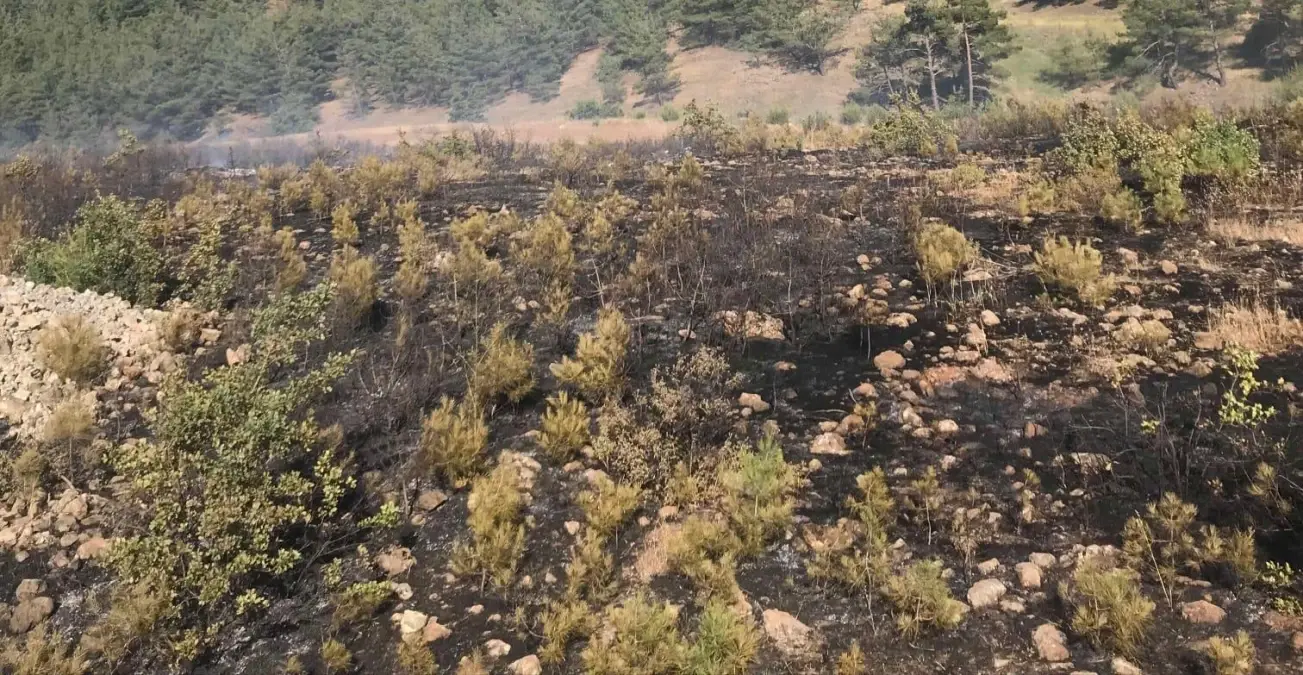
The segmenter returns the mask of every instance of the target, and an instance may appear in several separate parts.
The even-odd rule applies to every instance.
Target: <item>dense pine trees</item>
[[[614,34],[611,16],[635,15],[641,23],[621,31],[630,67],[663,74],[669,58],[663,56],[667,31],[663,2],[620,0],[195,0],[11,0],[0,4],[0,147],[20,145],[38,139],[88,142],[122,125],[149,134],[189,139],[202,133],[219,113],[269,115],[274,131],[304,131],[314,123],[316,106],[342,90],[361,112],[375,105],[450,105],[454,119],[474,119],[509,91],[522,91],[541,99],[555,94],[560,77],[576,54]]]

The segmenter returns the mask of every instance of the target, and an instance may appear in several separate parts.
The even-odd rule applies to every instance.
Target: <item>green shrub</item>
[[[1205,652],[1212,663],[1214,675],[1250,675],[1254,672],[1256,655],[1256,649],[1252,640],[1248,633],[1240,629],[1233,638],[1224,638],[1220,636],[1209,638]]]
[[[616,394],[622,383],[625,356],[630,335],[630,329],[622,314],[615,308],[605,308],[600,311],[595,331],[581,335],[574,357],[563,357],[562,362],[550,365],[551,373],[561,382],[575,387],[590,400],[598,400]]]
[[[916,636],[928,628],[948,629],[959,625],[964,615],[964,604],[953,599],[942,573],[942,565],[939,559],[914,563],[902,574],[895,575],[888,580],[884,590],[895,610],[897,627],[907,636]]]
[[[487,404],[498,396],[506,396],[511,402],[518,402],[532,391],[535,383],[532,371],[533,361],[533,347],[527,342],[510,337],[506,323],[499,323],[494,326],[489,335],[484,338],[471,366],[468,389],[470,397],[480,405]]]
[[[642,496],[642,491],[634,486],[618,484],[603,476],[597,478],[591,488],[580,494],[578,501],[585,514],[590,529],[596,534],[602,537],[610,536],[622,525],[637,508]]]
[[[34,282],[114,294],[136,304],[153,305],[159,300],[162,289],[164,262],[162,253],[155,247],[149,226],[137,208],[115,196],[97,198],[79,209],[73,228],[57,241],[41,240],[32,243],[22,255],[24,276]]]
[[[353,584],[333,595],[331,602],[334,607],[331,620],[332,629],[337,630],[373,616],[392,595],[391,584],[386,581],[373,581]]]
[[[1057,238],[1046,238],[1043,242],[1042,251],[1035,254],[1035,271],[1044,284],[1073,292],[1083,303],[1098,304],[1112,295],[1116,285],[1114,277],[1102,275],[1102,255],[1086,241],[1071,242],[1065,237],[1061,236]]]
[[[482,454],[488,438],[488,428],[478,407],[472,403],[464,402],[458,403],[447,397],[443,397],[438,408],[432,411],[423,422],[420,443],[421,461],[427,466],[441,472],[446,480],[453,485],[461,485],[473,474],[482,460]]]
[[[1147,632],[1155,605],[1142,594],[1135,571],[1123,568],[1108,569],[1106,564],[1096,559],[1086,559],[1081,562],[1073,575],[1073,584],[1061,584],[1060,593],[1073,609],[1072,630],[1085,637],[1098,647],[1126,655],[1135,654]]]
[[[591,641],[582,654],[586,672],[612,675],[673,675],[681,672],[686,646],[677,629],[677,611],[664,603],[655,604],[645,595],[640,593],[607,610],[602,624],[612,627],[613,631],[603,631]]]
[[[200,607],[219,608],[234,600],[237,612],[266,603],[260,587],[297,567],[301,561],[303,538],[328,530],[337,518],[339,500],[353,485],[339,431],[320,430],[310,415],[310,404],[331,389],[331,384],[345,373],[353,356],[337,354],[288,382],[272,382],[271,373],[294,363],[303,343],[324,337],[313,296],[278,299],[266,314],[255,315],[253,350],[248,361],[206,372],[198,382],[174,376],[163,385],[149,440],[125,444],[113,455],[112,464],[143,509],[146,525],[113,545],[110,564],[129,582],[161,577],[180,597],[193,598]]]
[[[724,490],[723,508],[743,546],[743,553],[759,553],[772,538],[781,534],[791,523],[795,504],[793,496],[799,480],[796,470],[784,461],[781,445],[774,436],[765,436],[755,450],[742,451],[720,472],[720,483]]]
[[[589,411],[582,401],[570,398],[565,391],[547,398],[547,408],[542,417],[537,442],[550,457],[559,462],[569,461],[583,446],[589,440],[590,428]]]
[[[357,250],[350,245],[346,245],[333,256],[327,276],[334,285],[334,298],[336,307],[342,320],[350,325],[356,325],[368,316],[379,296],[376,261],[370,256],[361,256]]]
[[[512,463],[502,462],[489,475],[478,478],[473,483],[468,502],[468,521],[472,540],[457,545],[452,556],[454,573],[465,575],[480,575],[481,587],[491,582],[495,588],[504,588],[510,584],[524,551],[525,531],[521,511],[525,504],[525,496],[520,487],[518,471]]]
[[[925,225],[914,236],[913,243],[920,273],[929,286],[952,279],[956,274],[978,259],[978,249],[963,233],[952,227],[943,223],[932,222]]]
[[[697,631],[691,644],[686,651],[682,672],[688,675],[743,675],[748,672],[758,649],[759,637],[755,627],[749,619],[743,617],[725,601],[717,599],[708,602],[699,619]]]
[[[1213,177],[1227,183],[1240,183],[1258,174],[1260,168],[1260,152],[1259,141],[1250,131],[1240,128],[1231,120],[1217,120],[1208,112],[1197,116],[1185,142],[1185,154],[1188,162],[1187,171],[1189,175]]]
[[[765,121],[769,124],[780,125],[784,125],[788,123],[790,118],[789,112],[786,108],[778,107],[770,109],[766,114]]]
[[[681,113],[677,108],[670,104],[666,104],[661,107],[659,112],[659,116],[662,121],[671,123],[678,121],[681,117]]]
[[[1111,223],[1121,225],[1129,230],[1134,231],[1138,229],[1143,221],[1143,204],[1140,197],[1131,189],[1124,187],[1119,188],[1102,196],[1098,204],[1098,210],[1100,217]]]
[[[855,103],[847,103],[842,109],[840,116],[841,123],[845,125],[856,125],[862,123],[866,117],[866,112],[863,106]]]

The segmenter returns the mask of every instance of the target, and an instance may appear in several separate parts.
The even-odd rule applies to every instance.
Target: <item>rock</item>
[[[1177,274],[1178,270],[1177,264],[1169,260],[1164,260],[1159,263],[1160,269],[1164,275],[1171,276]]]
[[[881,371],[893,371],[902,369],[906,363],[906,359],[898,352],[890,350],[878,354],[873,360],[874,365]]]
[[[541,675],[543,671],[539,657],[535,655],[529,655],[511,663],[507,666],[507,670],[510,675]]]
[[[508,655],[511,650],[511,646],[507,643],[499,639],[490,639],[485,644],[485,653],[491,659],[498,659]]]
[[[1033,643],[1040,657],[1047,662],[1061,662],[1069,660],[1070,654],[1066,645],[1066,635],[1053,624],[1046,623],[1036,628],[1032,636]]]
[[[983,310],[980,315],[980,320],[984,327],[993,327],[1001,324],[1001,318],[994,312],[988,309],[989,310]]]
[[[846,448],[845,440],[841,436],[834,432],[827,432],[819,435],[811,442],[810,449],[811,454],[821,455],[844,456],[851,454]]]
[[[376,564],[390,576],[396,576],[405,573],[415,562],[410,549],[403,547],[391,547],[376,556]]]
[[[422,639],[426,644],[446,638],[452,634],[451,629],[439,623],[437,619],[433,617],[429,617],[421,632]]]
[[[422,511],[429,512],[437,509],[447,502],[448,498],[447,494],[440,490],[434,489],[429,490],[422,490],[416,502],[416,508]]]
[[[1121,657],[1116,657],[1112,659],[1111,664],[1113,675],[1143,675],[1143,671],[1138,667],[1125,659]]]
[[[955,434],[959,432],[959,425],[954,420],[944,419],[934,423],[933,428],[938,435],[947,436]]]
[[[1000,567],[1000,561],[995,558],[994,558],[978,563],[978,572],[985,576],[988,576],[996,572]]]
[[[739,397],[738,403],[743,407],[747,408],[756,413],[763,413],[769,410],[771,406],[762,399],[760,395],[752,393],[742,393]]]
[[[401,633],[404,637],[422,632],[429,620],[428,615],[418,611],[409,609],[392,615],[391,619],[396,623]]]
[[[1205,600],[1198,601],[1183,603],[1180,608],[1182,617],[1193,623],[1206,624],[1218,624],[1227,616],[1223,609]]]
[[[20,601],[13,611],[10,617],[10,630],[15,634],[24,634],[42,622],[52,614],[54,609],[54,603],[51,598],[44,596],[39,596]]]
[[[107,552],[110,547],[110,543],[106,539],[101,536],[94,536],[81,543],[78,547],[75,554],[76,559],[81,560],[92,560],[97,558]]]
[[[1291,647],[1296,652],[1303,652],[1303,632],[1296,632],[1292,635],[1291,642]]]
[[[809,654],[815,647],[817,640],[813,630],[790,614],[780,610],[768,609],[763,612],[762,619],[764,632],[780,651],[789,656],[800,656]]]
[[[876,389],[872,383],[865,382],[857,386],[853,393],[858,397],[876,399],[878,396]]]
[[[752,311],[747,311],[743,314],[730,310],[716,314],[715,318],[723,323],[726,334],[732,337],[740,336],[749,339],[762,339],[780,341],[786,339],[783,331],[784,325],[781,319]]]
[[[20,604],[35,598],[45,592],[47,586],[44,579],[32,578],[21,580],[15,591],[15,595],[16,601]]]
[[[1023,614],[1026,610],[1026,606],[1023,601],[1016,598],[1006,598],[1001,600],[999,604],[1001,610],[1007,613],[1018,615]]]
[[[564,523],[564,527],[568,534],[572,536],[576,535],[579,532],[581,525],[578,521],[567,521]]]
[[[1051,569],[1056,565],[1057,559],[1053,554],[1041,552],[1033,553],[1029,556],[1029,561],[1043,570]]]
[[[994,605],[1002,598],[1007,591],[1005,584],[997,579],[984,579],[974,584],[968,591],[967,596],[970,605],[975,609],[980,609]]]
[[[1019,578],[1020,586],[1025,589],[1036,589],[1041,587],[1042,582],[1040,566],[1029,562],[1023,562],[1017,564],[1015,568]]]
[[[405,601],[409,600],[413,597],[414,592],[410,584],[406,583],[397,583],[391,582],[391,590],[400,600]]]

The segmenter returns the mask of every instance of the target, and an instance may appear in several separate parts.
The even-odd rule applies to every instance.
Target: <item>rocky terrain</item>
[[[1186,175],[1180,220],[1166,223],[1135,165],[1117,159],[1118,183],[1092,198],[1143,198],[1137,221],[1096,212],[1074,176],[994,145],[984,151],[885,152],[866,139],[829,150],[735,149],[693,138],[701,160],[677,147],[425,148],[415,155],[185,179],[184,197],[134,212],[143,232],[159,232],[161,297],[139,302],[0,276],[0,422],[8,475],[0,508],[0,582],[13,589],[3,667],[25,673],[659,673],[1291,673],[1303,666],[1302,551],[1297,537],[1299,373],[1303,371],[1303,255],[1297,168],[1270,154],[1234,192]],[[104,345],[98,370],[83,377],[57,375],[47,331],[82,316]],[[73,410],[92,411],[85,428],[66,432]]]

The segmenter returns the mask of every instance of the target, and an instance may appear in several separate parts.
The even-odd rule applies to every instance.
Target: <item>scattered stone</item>
[[[1223,609],[1205,600],[1193,601],[1181,604],[1181,615],[1189,622],[1202,624],[1218,624],[1227,616]]]
[[[993,327],[1001,324],[1001,318],[994,312],[988,309],[989,310],[983,310],[980,315],[980,320],[983,325],[987,327]]]
[[[404,640],[407,640],[409,635],[414,635],[423,631],[429,619],[428,615],[418,611],[410,609],[394,614],[391,618],[397,625]]]
[[[893,371],[902,369],[906,363],[905,357],[898,352],[890,350],[878,354],[873,360],[874,365],[881,371]]]
[[[426,644],[446,638],[452,634],[451,629],[439,623],[437,619],[433,617],[429,617],[421,632],[422,639]]]
[[[1041,574],[1041,567],[1035,563],[1027,562],[1022,562],[1017,564],[1015,568],[1019,578],[1020,586],[1025,589],[1033,589],[1040,588],[1042,583]]]
[[[1116,657],[1112,659],[1111,664],[1113,675],[1143,675],[1143,671],[1137,666],[1121,657]]]
[[[385,550],[376,556],[376,564],[390,576],[396,576],[405,573],[416,562],[409,548],[395,546]]]
[[[1026,611],[1026,605],[1022,600],[1015,598],[1005,598],[1000,601],[1000,609],[1004,612],[1017,615],[1022,614]]]
[[[413,596],[414,592],[410,584],[406,583],[399,583],[391,582],[391,589],[396,596],[401,600],[404,601],[410,600]]]
[[[1177,274],[1178,270],[1177,264],[1169,260],[1164,260],[1159,263],[1162,273],[1168,276],[1171,276]]]
[[[541,675],[543,671],[539,657],[535,655],[529,655],[511,663],[507,667],[509,675]]]
[[[34,578],[27,578],[20,582],[15,591],[15,599],[20,604],[35,598],[44,593],[47,587],[44,579]]]
[[[975,609],[980,609],[994,605],[1006,594],[1007,588],[1004,583],[997,579],[984,579],[974,584],[968,591],[967,596],[970,605]]]
[[[499,639],[490,639],[485,644],[485,653],[491,659],[498,659],[507,656],[511,650],[511,646],[507,643]]]
[[[1291,642],[1291,647],[1296,652],[1303,652],[1303,632],[1296,632],[1292,635]]]
[[[1047,662],[1061,662],[1066,661],[1071,657],[1066,645],[1066,636],[1056,625],[1047,623],[1036,628],[1032,636],[1032,640],[1040,657]]]
[[[739,397],[739,405],[756,413],[764,413],[770,409],[770,404],[764,401],[759,394],[749,393],[742,393]]]
[[[568,534],[572,536],[577,535],[580,529],[581,525],[578,521],[567,521],[564,523],[564,527]]]
[[[813,630],[790,614],[779,610],[770,609],[764,611],[762,616],[764,632],[775,644],[778,649],[788,656],[800,656],[805,655],[814,650],[817,641]]]
[[[999,559],[994,558],[978,563],[978,571],[983,575],[988,576],[999,570],[1001,565]]]
[[[448,495],[440,490],[433,489],[429,490],[422,490],[417,500],[416,505],[417,509],[426,512],[434,511],[448,501]]]
[[[54,603],[51,598],[44,596],[40,596],[21,600],[14,609],[10,617],[10,630],[15,634],[24,634],[42,622],[52,614],[54,609]]]
[[[810,450],[811,454],[822,455],[845,456],[850,454],[846,447],[845,441],[843,437],[834,432],[827,432],[819,435],[811,442]]]
[[[726,334],[732,337],[743,337],[747,339],[762,339],[780,341],[785,340],[783,321],[779,318],[747,310],[743,315],[733,310],[729,310],[715,314],[715,318],[723,323]]]
[[[959,424],[953,420],[947,419],[943,419],[934,423],[933,428],[938,435],[947,436],[955,434],[959,432]]]

